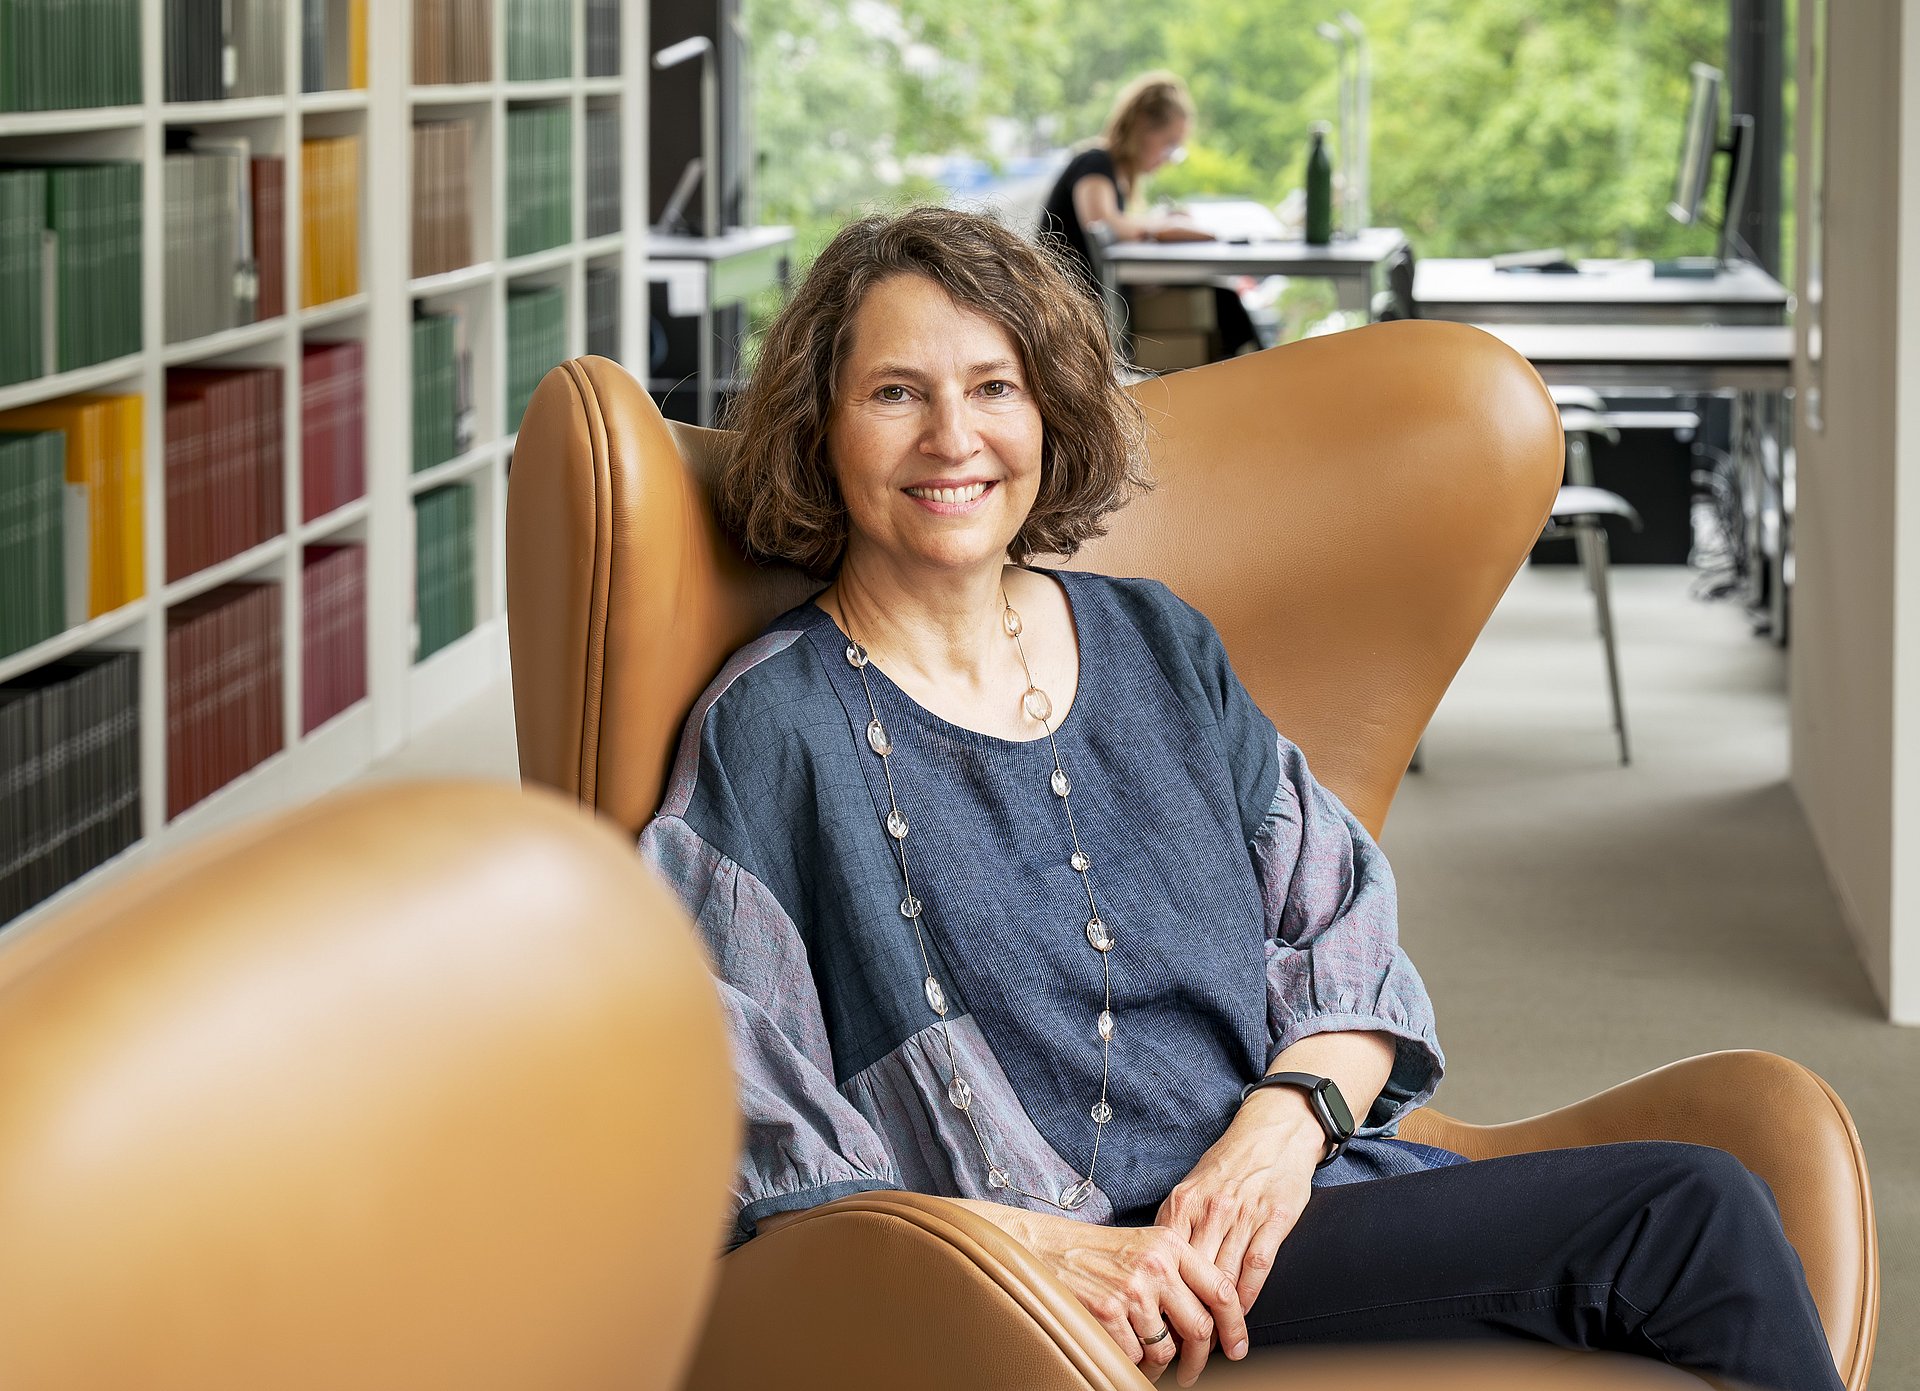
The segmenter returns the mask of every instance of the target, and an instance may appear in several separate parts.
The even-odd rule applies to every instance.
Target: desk
[[[765,288],[788,283],[794,230],[783,225],[729,230],[719,237],[688,237],[648,231],[646,250],[649,281],[666,285],[669,314],[699,315],[697,424],[712,425],[716,389],[713,315],[717,308],[744,301]]]
[[[1547,383],[1644,394],[1730,393],[1734,398],[1732,450],[1741,487],[1745,553],[1759,560],[1748,568],[1744,597],[1751,613],[1764,618],[1775,641],[1784,643],[1792,548],[1793,478],[1790,393],[1794,355],[1793,328],[1781,325],[1484,324],[1478,326],[1526,356]]]
[[[1291,240],[1235,243],[1214,241],[1160,242],[1115,242],[1105,249],[1101,269],[1109,291],[1123,285],[1158,285],[1192,283],[1220,276],[1243,275],[1334,279],[1341,308],[1368,312],[1382,267],[1408,243],[1398,228],[1371,228],[1353,238],[1319,246]]]
[[[1786,323],[1790,297],[1785,287],[1759,267],[1739,261],[1710,278],[1655,277],[1651,261],[1581,262],[1581,273],[1500,272],[1487,260],[1434,259],[1416,264],[1413,295],[1422,316],[1470,323],[1665,324],[1779,325]]]

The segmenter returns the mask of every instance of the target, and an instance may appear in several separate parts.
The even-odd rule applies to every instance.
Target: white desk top
[[[1386,260],[1407,243],[1398,228],[1371,228],[1353,238],[1314,246],[1297,240],[1249,242],[1192,241],[1178,242],[1125,242],[1112,244],[1104,253],[1119,280],[1129,283],[1143,276],[1155,276],[1175,267],[1184,274],[1244,274],[1349,275],[1362,273]]]
[[[1794,352],[1794,331],[1790,326],[1760,325],[1500,324],[1478,325],[1535,363],[1713,366],[1757,366],[1791,368]]]
[[[763,251],[794,241],[794,230],[789,226],[770,225],[728,230],[718,237],[686,237],[649,230],[647,234],[646,254],[649,261],[692,261],[713,262]]]
[[[1463,303],[1494,303],[1520,305],[1621,304],[1664,305],[1710,304],[1786,306],[1788,289],[1756,265],[1739,261],[1710,278],[1654,277],[1652,261],[1582,262],[1580,273],[1500,272],[1486,259],[1430,259],[1416,263],[1414,297],[1423,307]]]

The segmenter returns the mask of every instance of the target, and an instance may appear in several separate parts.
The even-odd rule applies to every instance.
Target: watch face
[[[1336,1085],[1329,1079],[1320,1087],[1320,1094],[1327,1107],[1329,1115],[1343,1138],[1351,1136],[1355,1128],[1354,1120],[1350,1109]]]

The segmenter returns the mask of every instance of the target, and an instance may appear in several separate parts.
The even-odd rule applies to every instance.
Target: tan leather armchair
[[[1376,834],[1422,729],[1544,522],[1561,477],[1561,438],[1555,406],[1528,365],[1492,338],[1465,326],[1419,321],[1373,325],[1134,386],[1151,419],[1158,490],[1128,507],[1079,565],[1162,579],[1213,619],[1252,695]],[[520,428],[508,508],[508,611],[522,777],[561,790],[632,835],[658,805],[683,718],[727,655],[811,588],[798,573],[750,567],[716,525],[709,504],[712,432],[664,423],[641,387],[611,361],[586,357],[555,368],[537,390]],[[833,1203],[752,1241],[722,1262],[721,1286],[690,1386],[1136,1387],[1146,1384],[1082,1307],[998,1229],[938,1197],[874,1192]],[[1423,1110],[1402,1133],[1474,1156],[1651,1136],[1723,1146],[1770,1182],[1807,1271],[1843,1380],[1854,1391],[1865,1385],[1877,1315],[1877,1258],[1866,1170],[1853,1123],[1838,1098],[1806,1068],[1769,1054],[1735,1051],[1682,1061],[1562,1111],[1503,1126],[1472,1126]],[[1647,1385],[1648,1367],[1554,1356],[1572,1385]],[[1344,1387],[1400,1381],[1388,1363],[1362,1381],[1341,1361]],[[1303,1363],[1274,1362],[1293,1370],[1262,1385],[1314,1386]],[[1536,1368],[1511,1384],[1558,1385]]]
[[[358,791],[203,845],[137,872],[26,935],[0,937],[0,1387],[24,1391],[662,1391],[679,1384],[712,1286],[739,1124],[720,1009],[684,915],[622,841],[555,796],[492,786],[437,785]]]

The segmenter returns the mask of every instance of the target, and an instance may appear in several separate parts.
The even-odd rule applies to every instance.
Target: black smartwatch
[[[1327,1137],[1328,1150],[1315,1167],[1324,1167],[1340,1154],[1352,1138],[1356,1127],[1351,1111],[1335,1082],[1331,1078],[1296,1072],[1280,1072],[1266,1075],[1242,1089],[1243,1104],[1256,1091],[1270,1087],[1287,1087],[1305,1093],[1311,1110]]]

